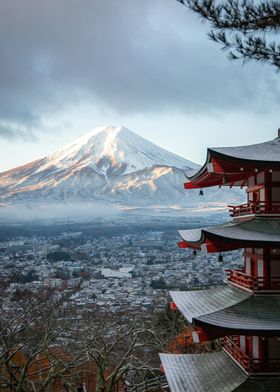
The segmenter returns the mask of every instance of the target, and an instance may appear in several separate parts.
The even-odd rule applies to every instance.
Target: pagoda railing
[[[230,338],[225,336],[224,340],[223,347],[245,370],[258,373],[265,372],[280,372],[280,358],[273,358],[269,359],[265,358],[253,358],[249,356],[238,346],[238,342],[237,338],[233,337]]]
[[[254,290],[258,288],[258,283],[256,277],[251,276],[244,273],[240,270],[238,270],[226,269],[227,277],[228,281],[234,283],[251,290]]]
[[[234,338],[225,337],[224,340],[223,346],[226,351],[246,370],[250,370],[252,360],[248,355],[243,352],[241,348],[237,345],[237,340]]]
[[[262,290],[280,290],[280,276],[270,277],[262,277],[252,276],[245,273],[240,270],[226,269],[227,277],[228,281],[239,285],[243,287],[253,291]]]
[[[280,215],[280,202],[274,202],[270,203],[264,202],[259,202],[255,203],[251,202],[252,203],[246,203],[236,206],[234,206],[228,205],[229,210],[231,217],[236,217],[244,215],[259,214],[267,214]]]

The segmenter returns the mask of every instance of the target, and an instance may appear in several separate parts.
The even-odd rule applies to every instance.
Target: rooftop
[[[171,291],[170,294],[174,302],[179,310],[189,322],[193,322],[193,320],[205,315],[220,311],[237,304],[250,297],[251,293],[233,287],[229,285],[223,287],[213,288],[205,290],[191,291]]]
[[[219,334],[217,327],[232,333],[240,332],[249,333],[253,331],[256,333],[273,334],[280,333],[280,297],[276,295],[257,295],[228,285],[207,290],[180,292],[170,292],[171,296],[178,309],[189,322],[193,322],[198,326],[214,327],[217,334]]]
[[[184,185],[186,189],[192,189],[217,185],[240,186],[244,186],[249,177],[256,171],[261,171],[265,169],[269,169],[279,171],[280,155],[280,136],[275,139],[267,142],[247,146],[227,147],[220,147],[208,148],[206,162],[198,171],[192,171],[188,177],[190,181]]]
[[[263,245],[265,243],[276,246],[280,244],[280,219],[272,219],[255,218],[245,221],[235,221],[216,226],[200,229],[184,230],[178,231],[182,239],[189,244],[199,245],[204,244],[207,240],[212,241],[220,241],[224,240],[228,242],[229,239],[235,241],[237,241],[236,248],[239,248],[250,243]],[[235,245],[231,242],[232,248],[233,250]],[[245,244],[240,243],[244,241]]]
[[[233,391],[247,380],[247,376],[233,360],[224,352],[217,352],[219,353],[186,355],[182,354],[176,355],[164,354],[160,354],[160,357],[165,373],[171,392],[201,392],[205,391],[210,392],[228,392]]]
[[[169,354],[159,354],[171,392],[230,392],[234,391],[239,392],[254,392],[258,391],[267,392],[278,392],[280,389],[280,378],[250,377],[223,351],[214,353],[187,355],[181,354],[177,355]]]
[[[280,163],[280,136],[275,139],[270,141],[257,144],[248,145],[244,146],[230,147],[218,147],[210,148],[209,150],[212,154],[215,153],[225,156],[233,158],[238,159],[249,161],[249,160],[259,162],[275,162]]]

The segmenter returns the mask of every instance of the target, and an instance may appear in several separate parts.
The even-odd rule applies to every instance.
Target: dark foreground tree
[[[77,366],[84,362],[84,354],[80,352],[69,355],[64,348],[62,344],[71,332],[71,321],[69,312],[64,309],[62,301],[56,300],[51,291],[41,291],[39,296],[30,293],[25,295],[21,300],[11,301],[4,291],[0,291],[0,391],[7,392],[32,392],[61,391],[61,387],[66,381],[69,385],[69,391],[76,391],[79,370]]]
[[[87,321],[88,328],[83,331],[84,336],[83,343],[83,350],[87,355],[89,360],[94,363],[95,368],[96,382],[95,392],[114,392],[121,383],[127,373],[151,369],[152,371],[150,355],[146,355],[156,343],[156,339],[154,331],[150,329],[150,323],[139,319],[127,320],[120,323],[116,321],[110,321],[110,317],[103,316],[103,318],[89,318]]]
[[[93,312],[81,311],[72,307],[68,300],[67,294],[59,293],[48,289],[35,292],[27,290],[12,293],[9,281],[5,285],[0,283],[0,392],[70,392],[84,391],[99,392],[113,392],[123,385],[124,380],[128,374],[137,375],[137,380],[147,376],[157,377],[159,373],[158,351],[165,351],[169,340],[174,337],[179,330],[183,320],[178,323],[178,316],[170,312],[155,315],[155,319],[146,313],[141,314],[134,314],[124,311],[117,314],[106,314],[97,310]]]
[[[212,40],[222,45],[222,49],[228,52],[229,58],[234,60],[241,59],[245,62],[252,60],[263,62],[275,66],[278,71],[280,68],[280,47],[279,43],[280,29],[280,1],[270,0],[268,1],[260,0],[176,0],[188,7],[199,15],[204,20],[210,22],[211,28],[209,35]]]

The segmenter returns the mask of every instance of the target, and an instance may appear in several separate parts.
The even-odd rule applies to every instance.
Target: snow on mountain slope
[[[166,166],[171,166],[188,169],[197,169],[197,165],[165,150],[148,141],[129,130],[121,126],[115,127],[99,127],[90,132],[58,151],[48,157],[46,162],[39,170],[46,170],[51,166],[55,166],[60,169],[67,168],[71,165],[77,164],[91,167],[105,176],[126,174],[157,165]]]
[[[186,192],[183,188],[185,175],[197,170],[199,166],[172,153],[161,148],[123,127],[110,127],[97,127],[74,142],[46,157],[0,174],[0,204],[24,204],[58,202],[93,202],[99,200],[138,205],[147,205],[155,203],[187,203],[196,204],[202,202],[196,191]],[[232,198],[228,195],[224,198],[224,192],[209,191],[207,201],[224,203],[228,199],[235,199],[238,194],[232,193]]]

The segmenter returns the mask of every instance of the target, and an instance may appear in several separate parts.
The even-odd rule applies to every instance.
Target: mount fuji
[[[5,206],[17,205],[32,206],[41,204],[68,203],[93,203],[104,202],[119,205],[141,206],[162,205],[174,205],[194,206],[205,202],[224,205],[228,202],[240,201],[241,197],[240,192],[232,190],[226,192],[216,189],[206,190],[206,198],[202,201],[197,191],[185,192],[183,184],[186,180],[185,176],[198,169],[198,165],[180,157],[150,142],[124,127],[109,126],[96,128],[79,139],[48,156],[0,174],[0,205]]]

